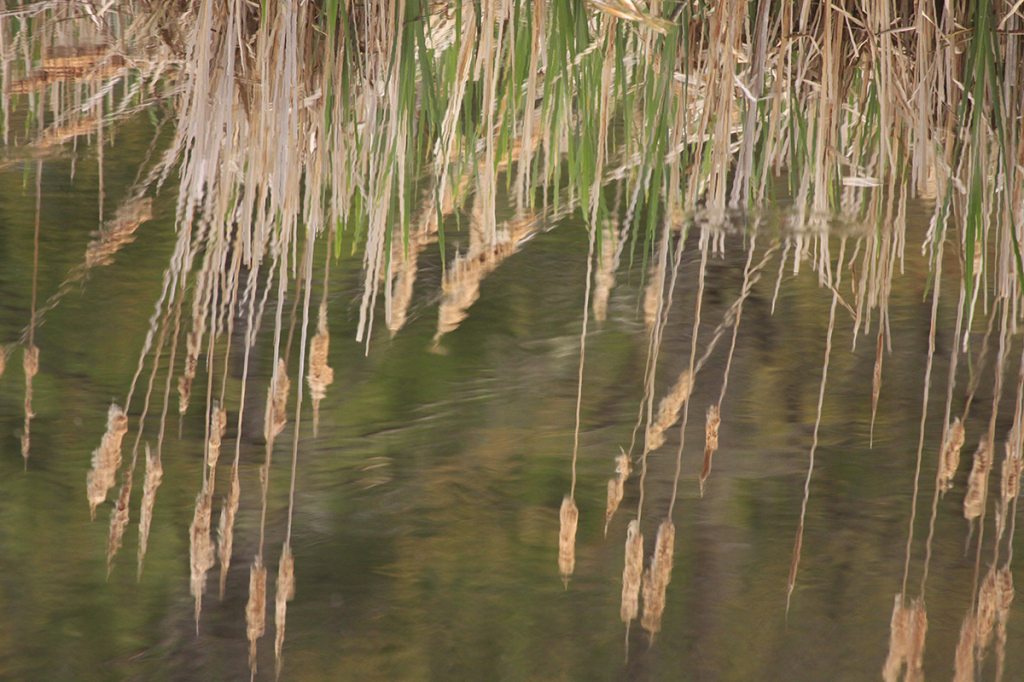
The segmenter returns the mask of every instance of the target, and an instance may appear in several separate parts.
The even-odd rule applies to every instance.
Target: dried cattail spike
[[[179,400],[179,414],[184,415],[187,411],[190,402],[191,386],[191,380],[183,376],[179,378],[178,384]]]
[[[883,682],[897,682],[902,667],[907,658],[909,647],[908,633],[909,627],[909,611],[904,605],[903,593],[897,593],[894,599],[894,605],[890,625],[890,638],[888,654],[883,669]]]
[[[226,578],[230,566],[233,546],[233,530],[240,499],[240,486],[237,462],[232,467],[231,479],[229,495],[225,500],[223,505],[219,523],[219,535],[218,554],[221,566],[220,581],[220,600],[223,601],[226,585]]]
[[[318,434],[319,414],[320,401],[326,396],[326,388],[334,381],[334,370],[327,364],[329,349],[329,333],[326,316],[326,304],[321,304],[319,314],[319,325],[318,332],[311,341],[309,373],[307,379],[310,389],[314,412],[313,426],[315,438]]]
[[[983,652],[989,645],[996,618],[999,599],[995,569],[990,569],[982,583],[979,593],[977,607],[977,649]]]
[[[92,454],[92,468],[87,477],[87,491],[91,516],[95,519],[95,510],[98,505],[106,500],[107,491],[115,484],[115,475],[121,464],[121,444],[128,427],[128,418],[117,404],[112,404],[108,411],[107,429],[102,438],[100,446]]]
[[[226,430],[227,418],[227,414],[225,410],[219,406],[215,406],[212,413],[211,418],[210,434],[208,446],[208,463],[211,477],[213,476],[219,457],[222,442],[222,438]]]
[[[195,598],[195,616],[197,633],[200,619],[202,597],[205,590],[207,572],[214,564],[215,554],[210,534],[211,526],[211,499],[208,489],[205,485],[203,489],[197,496],[193,521],[190,527],[190,563],[191,569],[190,592]]]
[[[703,496],[704,488],[704,484],[712,468],[712,458],[719,445],[718,438],[720,422],[719,409],[717,405],[710,405],[706,414],[706,444],[703,465],[699,480],[701,498]]]
[[[110,534],[108,540],[107,565],[107,576],[111,574],[113,558],[122,544],[123,533],[129,522],[129,506],[133,477],[132,471],[128,470],[125,474],[118,500],[111,512]]]
[[[566,495],[563,499],[560,512],[559,555],[558,563],[560,572],[567,587],[569,577],[574,572],[575,560],[575,543],[578,521],[578,509],[572,497]]]
[[[638,520],[634,519],[628,524],[625,548],[625,556],[623,576],[623,584],[620,613],[621,620],[628,624],[637,617],[638,609],[638,601],[643,563],[643,537],[640,532]]]
[[[616,459],[616,478],[609,479],[608,484],[606,515],[606,523],[604,531],[606,536],[610,522],[620,503],[623,497],[624,491],[624,484],[631,472],[629,456],[623,451]]]
[[[671,391],[660,401],[657,415],[656,424],[663,431],[673,425],[678,419],[680,410],[684,402],[688,399],[692,389],[692,378],[689,369],[682,371]]]
[[[952,481],[958,469],[960,458],[960,452],[965,440],[965,433],[964,428],[959,418],[955,418],[948,430],[940,455],[940,467],[938,483],[940,493],[944,495],[952,486]]]
[[[143,497],[140,512],[138,560],[137,578],[140,579],[144,560],[147,549],[148,539],[155,502],[155,496],[162,479],[162,465],[159,457],[152,454],[149,444],[146,442],[146,470]]]
[[[1001,500],[1003,505],[1006,506],[1016,498],[1019,492],[1021,475],[1024,468],[1024,458],[1021,457],[1021,453],[1015,449],[1009,440],[1006,444],[1006,456],[1004,460],[1002,468],[1001,489]]]
[[[262,564],[261,559],[258,555],[250,569],[250,576],[249,597],[246,608],[246,615],[247,637],[250,643],[249,659],[251,671],[254,677],[256,670],[256,642],[265,633],[266,592],[267,570]]]
[[[959,639],[955,654],[955,670],[953,682],[975,682],[975,648],[977,629],[977,623],[972,611],[968,610],[961,627]]]
[[[295,587],[294,582],[294,562],[289,543],[286,542],[280,559],[275,598],[275,627],[276,633],[275,646],[276,673],[279,677],[281,668],[287,606],[287,602],[294,598]]]
[[[969,476],[967,491],[964,501],[964,516],[969,522],[980,516],[984,508],[987,494],[987,481],[991,466],[991,449],[987,437],[983,436],[974,455],[972,470]]]
[[[928,623],[925,606],[922,598],[918,597],[912,602],[908,616],[907,663],[907,671],[904,682],[923,682],[924,678],[923,671],[923,661]]]
[[[665,607],[666,590],[672,576],[675,528],[671,520],[665,519],[659,527],[653,556],[649,570],[644,573],[643,588],[644,609],[640,624],[653,636],[660,631],[662,615]]]
[[[6,357],[7,353],[6,348],[0,345],[0,376],[2,376],[4,372],[6,365]]]
[[[38,374],[39,364],[39,348],[34,345],[30,345],[24,348],[23,363],[23,370],[26,377],[33,377]]]
[[[1007,566],[996,572],[995,584],[997,596],[996,600],[997,628],[996,651],[997,661],[996,682],[1001,682],[1005,665],[1005,654],[1007,634],[1007,624],[1009,613],[1009,609],[1014,597],[1012,574]]]
[[[279,359],[273,382],[268,390],[268,399],[265,420],[265,436],[267,440],[271,441],[282,432],[287,422],[287,415],[286,410],[288,397],[290,389],[290,381],[287,376],[287,368],[283,359]]]

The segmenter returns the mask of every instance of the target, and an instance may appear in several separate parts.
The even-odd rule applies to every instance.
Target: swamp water
[[[830,3],[699,3],[606,4],[508,3],[266,3],[32,3],[7,6],[0,18],[3,133],[0,194],[0,679],[22,680],[455,680],[1022,680],[1024,631],[1013,609],[1012,564],[1024,418],[1019,241],[1024,180],[1013,122],[1019,120],[1018,17],[1010,7],[943,2],[941,18],[925,4],[868,2],[846,14]]]
[[[781,213],[754,226],[743,219],[713,234],[725,247],[708,255],[697,341],[698,361],[743,290],[745,270],[768,258],[745,300],[721,414],[720,445],[700,498],[705,408],[719,400],[732,332],[729,327],[694,380],[675,510],[675,556],[660,631],[653,638],[634,620],[627,641],[619,613],[625,526],[636,514],[639,489],[634,475],[604,537],[606,484],[621,446],[629,450],[643,389],[648,338],[644,322],[645,272],[625,254],[603,323],[588,323],[575,498],[579,509],[574,572],[566,588],[557,570],[559,507],[569,488],[587,247],[586,226],[573,215],[545,225],[487,277],[463,322],[438,339],[441,253],[424,251],[406,326],[391,338],[382,322],[368,348],[355,341],[359,259],[333,259],[327,296],[334,381],[323,400],[315,439],[307,407],[300,430],[293,528],[296,590],[288,611],[283,679],[590,680],[858,680],[878,678],[887,656],[893,595],[901,590],[911,508],[930,315],[926,262],[910,248],[889,303],[892,355],[887,354],[870,448],[874,334],[851,351],[853,317],[838,306],[796,584],[786,617],[787,583],[816,416],[832,297],[806,260],[793,275],[798,236],[785,231]],[[107,264],[95,267],[42,318],[34,333],[41,367],[33,379],[30,457],[20,457],[24,421],[22,349],[10,347],[0,386],[2,512],[0,677],[13,680],[244,679],[249,675],[245,619],[249,562],[259,540],[259,468],[264,456],[260,397],[251,401],[256,424],[243,424],[240,459],[241,502],[224,600],[217,600],[217,568],[213,569],[197,633],[189,581],[189,529],[201,470],[204,435],[202,404],[178,423],[173,392],[159,489],[141,581],[136,582],[137,508],[108,578],[106,550],[112,494],[91,523],[84,482],[112,400],[120,402],[132,378],[174,242],[172,192],[153,199],[151,216]],[[70,160],[29,161],[3,173],[0,215],[0,336],[15,341],[29,320],[34,278],[39,307],[82,262],[97,225],[95,150],[81,145],[73,180]],[[950,678],[963,615],[971,606],[976,554],[961,507],[968,472],[962,466],[948,495],[939,500],[927,588],[926,677]],[[701,263],[700,224],[690,223],[660,349],[656,401],[688,366]],[[921,577],[955,308],[942,303],[909,581],[911,595]],[[648,455],[642,528],[647,556],[672,498],[679,425],[666,430],[667,443]],[[271,478],[266,534],[275,547],[286,534],[291,423],[279,438]],[[137,122],[106,152],[106,181],[132,169]],[[965,460],[992,407],[991,371],[983,378],[968,421]],[[263,323],[248,379],[265,388],[270,381],[272,324]],[[1021,620],[1008,619],[1005,680],[1022,674]],[[998,473],[993,474],[981,559],[981,578],[992,560],[992,509],[998,507]],[[238,403],[229,401],[223,463],[234,449]],[[272,635],[262,640],[257,678],[273,676]],[[1013,400],[1004,396],[996,433],[1005,433],[1013,419]],[[967,371],[960,371],[953,411],[965,403]],[[228,395],[238,392],[239,366],[228,370]],[[926,221],[911,214],[910,237],[920,237]],[[38,186],[38,268],[32,275]],[[1018,364],[1010,352],[1005,376],[1015,384]],[[991,677],[997,661],[994,642],[983,666]],[[217,488],[227,491],[229,467],[221,463]],[[849,279],[838,286],[844,300],[854,301]],[[142,439],[156,447],[153,416]],[[207,374],[201,363],[195,383],[205,386]],[[159,414],[160,387],[149,412]]]

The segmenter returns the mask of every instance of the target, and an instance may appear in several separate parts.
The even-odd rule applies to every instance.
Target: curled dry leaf
[[[965,433],[964,428],[959,418],[955,418],[947,432],[940,455],[938,487],[943,495],[952,488],[952,481],[956,474],[960,459],[960,452],[965,440]]]
[[[560,512],[559,555],[558,563],[560,572],[564,581],[568,582],[568,577],[574,572],[575,560],[575,541],[578,522],[578,509],[574,501],[570,496],[566,495],[563,499]]]
[[[106,500],[107,491],[115,484],[115,477],[121,463],[121,448],[123,437],[127,433],[128,419],[121,408],[117,404],[112,404],[108,411],[107,428],[102,438],[100,446],[92,454],[92,468],[87,477],[87,494],[90,506],[91,517],[95,518],[95,510],[98,505]]]
[[[153,454],[147,442],[146,447],[146,470],[142,503],[140,511],[138,561],[137,577],[141,578],[142,567],[147,549],[149,534],[155,502],[155,496],[162,479],[162,464],[159,457]]]
[[[638,601],[643,564],[643,537],[639,529],[639,522],[635,519],[628,524],[625,548],[625,557],[623,575],[623,583],[620,613],[621,620],[627,624],[638,616]]]

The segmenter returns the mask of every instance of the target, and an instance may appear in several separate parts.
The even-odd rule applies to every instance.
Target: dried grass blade
[[[578,509],[574,500],[567,494],[563,499],[560,511],[559,556],[558,562],[560,573],[567,587],[569,577],[574,572],[575,562],[575,543],[578,521]]]
[[[276,673],[279,677],[282,664],[282,656],[286,622],[287,602],[294,598],[295,589],[294,578],[294,562],[289,543],[286,542],[280,559],[275,598],[275,651]]]
[[[719,414],[719,408],[715,405],[710,405],[707,411],[706,418],[706,445],[704,453],[703,465],[699,480],[701,498],[703,497],[704,489],[704,484],[711,471],[713,454],[717,451],[719,444],[718,440],[719,428],[721,422]]]
[[[154,456],[148,443],[146,443],[146,467],[143,496],[140,512],[137,580],[140,579],[148,543],[148,537],[151,525],[156,493],[162,479],[163,471],[159,453]]]
[[[108,411],[107,427],[99,447],[92,453],[92,468],[87,477],[87,493],[92,518],[95,518],[95,508],[106,499],[107,492],[115,483],[115,475],[121,464],[121,445],[128,428],[128,417],[118,405],[112,404]]]

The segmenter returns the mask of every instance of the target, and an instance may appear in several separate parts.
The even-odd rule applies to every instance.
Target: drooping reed
[[[250,569],[249,595],[246,608],[246,621],[247,637],[250,643],[249,656],[249,662],[252,676],[255,677],[256,669],[256,642],[265,633],[267,572],[258,555]]]
[[[287,602],[293,599],[295,592],[294,561],[289,543],[285,542],[280,560],[276,586],[275,603],[275,650],[276,674],[280,676],[286,622]]]
[[[606,535],[611,520],[618,508],[624,494],[624,485],[632,470],[629,455],[623,451],[620,455],[616,457],[616,477],[608,479],[607,490],[606,519],[604,531]]]
[[[223,600],[226,586],[226,580],[232,556],[235,518],[240,504],[240,485],[237,461],[232,465],[229,495],[225,498],[222,508],[218,528],[218,557],[221,565],[220,582],[220,599]]]
[[[133,472],[126,469],[120,493],[111,516],[110,530],[107,555],[107,573],[109,578],[113,565],[113,559],[116,553],[121,546],[124,531],[129,523],[129,506],[132,488]]]
[[[967,490],[963,504],[963,514],[968,521],[972,521],[982,514],[987,496],[987,483],[992,461],[991,447],[987,436],[983,436],[974,454],[972,469],[968,479]]]
[[[688,398],[692,390],[692,380],[690,370],[686,369],[681,372],[676,382],[668,393],[659,403],[656,419],[647,432],[647,449],[651,451],[658,449],[665,442],[664,432],[678,420],[680,411],[684,403]]]
[[[938,485],[941,494],[948,492],[952,487],[954,478],[959,466],[960,452],[965,440],[965,433],[963,425],[958,417],[949,427],[940,455]]]
[[[211,529],[211,498],[205,485],[203,490],[198,493],[196,500],[193,520],[190,529],[190,565],[191,569],[190,592],[195,600],[195,613],[196,629],[198,633],[200,615],[202,606],[202,597],[205,592],[207,572],[214,566],[215,552],[210,533]]]
[[[713,454],[718,450],[718,434],[721,421],[719,414],[719,407],[716,405],[710,405],[706,414],[706,427],[705,431],[706,441],[702,468],[699,479],[700,492],[702,497],[704,490],[704,484],[711,471]]]
[[[268,390],[267,406],[265,420],[265,436],[268,442],[272,442],[283,430],[287,422],[287,402],[291,383],[287,375],[287,368],[283,358],[278,361],[273,383]]]
[[[334,369],[327,365],[328,358],[330,337],[327,322],[327,314],[326,301],[320,305],[318,324],[318,332],[311,341],[310,350],[309,372],[307,377],[313,406],[313,422],[314,438],[318,434],[320,402],[326,397],[326,389],[334,380]]]

